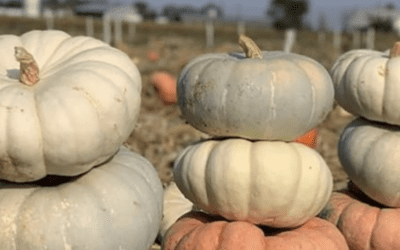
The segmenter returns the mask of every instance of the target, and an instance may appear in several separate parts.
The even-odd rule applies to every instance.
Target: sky
[[[329,23],[330,28],[333,30],[341,28],[342,13],[349,10],[356,10],[363,7],[371,7],[384,6],[390,3],[394,3],[397,8],[400,8],[400,4],[395,0],[391,1],[377,0],[309,0],[310,8],[307,19],[312,26],[316,28],[320,16],[323,14]],[[189,4],[197,8],[211,2],[222,6],[227,16],[234,16],[240,13],[244,18],[263,19],[265,10],[270,3],[270,0],[189,0],[143,0],[152,8],[159,12],[160,12],[163,6],[168,4],[185,5]],[[137,2],[134,0],[111,0],[113,1],[123,3],[128,3]]]

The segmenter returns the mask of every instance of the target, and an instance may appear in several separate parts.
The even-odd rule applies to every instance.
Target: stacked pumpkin
[[[345,236],[351,249],[370,249],[381,250],[400,249],[400,226],[400,185],[399,170],[400,148],[400,106],[399,102],[400,92],[400,42],[397,42],[390,51],[382,52],[367,50],[353,50],[342,55],[334,65],[331,72],[335,88],[335,98],[342,107],[358,117],[345,128],[341,136],[338,147],[339,157],[342,164],[351,181],[348,190],[334,193],[328,207],[321,216],[336,224]]]
[[[121,146],[135,126],[140,106],[141,79],[138,69],[125,54],[95,39],[87,37],[71,37],[62,31],[31,31],[20,36],[8,35],[0,36],[0,130],[0,250],[39,249],[148,249],[156,237],[162,213],[162,186],[155,170],[147,160]]]
[[[328,72],[319,64],[313,60],[304,56],[279,52],[261,52],[251,39],[241,35],[239,43],[246,53],[218,54],[206,54],[195,59],[185,66],[180,75],[177,88],[179,106],[188,123],[200,130],[215,137],[195,143],[179,153],[174,166],[174,179],[179,189],[185,197],[203,212],[194,212],[188,213],[171,226],[164,236],[163,249],[297,249],[301,247],[305,249],[348,249],[344,238],[333,225],[315,217],[327,203],[331,194],[333,185],[331,172],[322,157],[314,150],[300,143],[291,142],[313,128],[324,119],[333,106],[333,86]],[[187,212],[188,208],[181,196],[180,209]]]

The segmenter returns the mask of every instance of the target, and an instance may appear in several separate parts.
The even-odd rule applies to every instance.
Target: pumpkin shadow
[[[18,80],[20,75],[20,70],[18,69],[9,69],[11,70],[7,70],[7,75],[9,78]]]
[[[76,176],[64,176],[48,175],[41,179],[36,181],[20,183],[8,181],[6,180],[0,180],[0,190],[5,189],[16,189],[40,187],[52,187],[61,186],[59,185],[70,183],[78,179],[83,175],[86,173],[84,173]]]

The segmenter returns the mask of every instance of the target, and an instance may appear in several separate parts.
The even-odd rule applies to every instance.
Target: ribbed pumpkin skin
[[[400,189],[399,175],[398,168],[400,164],[400,128],[397,126],[393,126],[386,124],[373,122],[361,118],[357,118],[344,129],[339,141],[338,148],[339,158],[342,164],[343,168],[349,176],[349,177],[359,188],[371,198],[387,206],[394,207],[400,207],[400,199],[399,195]]]
[[[368,119],[398,125],[400,125],[400,104],[397,99],[400,95],[400,57],[388,58],[389,52],[382,52],[367,50],[352,50],[339,57],[331,69],[331,73],[335,89],[335,98],[342,107],[349,112],[356,115],[362,116]]]
[[[231,222],[199,212],[191,212],[180,219],[170,228],[165,237],[162,245],[162,249],[167,250],[218,250],[222,249],[239,250],[293,250],[298,249],[317,250],[347,250],[348,248],[345,239],[334,225],[319,218],[312,218],[299,228],[288,230],[279,231],[279,230],[265,228],[264,231],[260,228],[250,223],[238,221]]]
[[[358,189],[351,182],[348,189],[338,192],[333,192],[332,196],[326,208],[323,212],[320,217],[323,218],[336,225],[344,236],[351,250],[396,250],[400,249],[400,209],[383,207],[369,198]]]
[[[178,79],[177,89],[179,105],[186,120],[194,127],[205,133],[216,136],[234,136],[252,139],[263,139],[291,141],[304,134],[319,124],[332,109],[334,95],[332,82],[329,74],[321,64],[307,57],[295,54],[288,54],[281,52],[263,52],[263,59],[250,59],[239,53],[223,54],[206,54],[194,59],[185,66]]]
[[[294,227],[300,225],[320,212],[329,199],[333,185],[331,172],[322,157],[314,150],[299,143],[260,141],[253,142],[243,139],[227,139],[223,140],[209,140],[193,144],[181,151],[175,160],[174,173],[174,180],[184,196],[200,208],[212,214],[220,215],[230,220],[238,220],[276,227]]]
[[[72,178],[67,182],[53,186],[41,186],[37,184],[15,184],[7,182],[0,182],[0,250],[41,250],[46,249],[69,250],[73,249],[86,250],[110,250],[115,249],[146,250],[154,243],[161,221],[163,192],[162,186],[154,167],[145,159],[138,154],[131,152],[125,148],[121,148],[119,152],[108,162],[79,177]]]
[[[70,37],[66,32],[50,30],[52,31],[31,31],[20,36],[8,35],[0,35],[0,53],[1,57],[0,70],[0,179],[18,182],[24,182],[38,180],[48,174],[70,176],[78,175],[105,161],[118,151],[121,144],[128,138],[134,127],[139,113],[141,100],[141,79],[139,71],[126,54],[98,40],[88,37]],[[28,86],[19,82],[20,67],[14,56],[14,46],[22,46],[33,56],[39,67],[39,80],[34,86]]]

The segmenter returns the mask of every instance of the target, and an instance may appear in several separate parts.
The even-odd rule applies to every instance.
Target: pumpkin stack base
[[[337,226],[345,238],[351,250],[395,250],[400,249],[400,208],[390,208],[380,204],[371,199],[366,195],[353,183],[349,182],[348,188],[344,190],[338,191],[333,193],[329,202],[325,209],[320,213],[319,217],[327,220]]]
[[[229,250],[289,250],[293,249],[322,250],[345,250],[349,249],[343,236],[333,224],[316,217],[311,219],[303,225],[297,228],[289,230],[278,229],[274,229],[266,227],[258,227],[253,224],[241,221],[229,221],[217,216],[211,216],[201,212],[190,212],[179,219],[168,231],[162,243],[162,249],[167,250],[187,250],[191,249],[204,250],[231,249]]]

